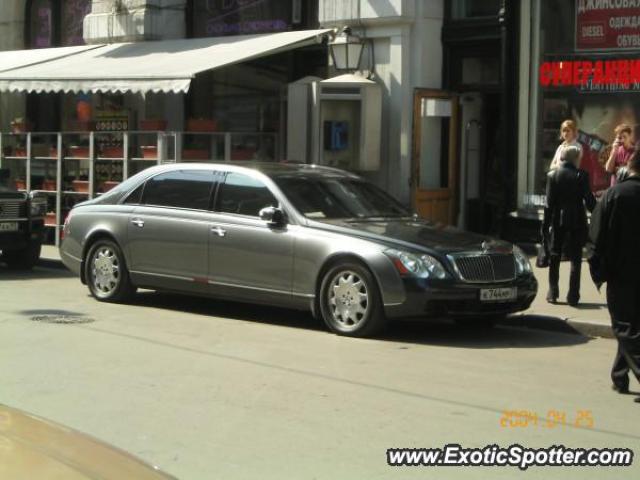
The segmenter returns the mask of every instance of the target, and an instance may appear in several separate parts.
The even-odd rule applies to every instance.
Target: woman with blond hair
[[[560,127],[560,137],[563,141],[557,148],[550,166],[550,170],[560,167],[561,157],[561,153],[563,149],[570,146],[578,148],[580,152],[579,156],[575,164],[576,168],[580,167],[582,156],[582,148],[580,144],[577,140],[578,134],[576,123],[572,119],[568,119],[563,121]]]
[[[610,154],[605,166],[606,171],[612,174],[611,179],[611,186],[616,185],[619,174],[622,178],[626,173],[626,167],[629,160],[633,155],[635,151],[635,146],[632,140],[632,129],[630,125],[624,124],[620,124],[614,129],[615,137]]]

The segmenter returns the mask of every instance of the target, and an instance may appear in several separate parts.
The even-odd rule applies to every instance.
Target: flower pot
[[[188,119],[187,124],[187,131],[194,132],[213,132],[218,130],[218,123],[216,120],[208,119]]]
[[[231,148],[231,160],[237,161],[248,160],[253,160],[255,156],[256,152],[256,148]]]
[[[182,157],[184,160],[209,160],[209,152],[205,149],[184,149]]]
[[[155,145],[151,146],[142,146],[140,147],[142,154],[142,158],[147,159],[157,159],[157,147],[158,146]]]
[[[27,157],[27,149],[24,147],[16,147],[14,151],[14,156],[19,157]]]
[[[55,191],[56,189],[56,180],[46,179],[42,181],[42,190],[51,191]]]
[[[56,224],[56,213],[54,212],[47,212],[45,216],[45,225],[55,226]]]
[[[123,158],[124,154],[123,147],[121,146],[110,146],[108,147],[103,147],[101,151],[101,156],[105,158]]]
[[[89,182],[84,180],[75,180],[73,181],[72,182],[72,186],[74,191],[80,193],[88,193],[89,191]]]
[[[26,181],[22,179],[17,179],[15,180],[14,181],[14,185],[17,190],[26,190]]]
[[[120,182],[114,181],[106,181],[101,184],[101,190],[104,194],[105,193],[117,186]]]
[[[49,151],[48,153],[49,157],[56,158],[58,157],[58,149],[55,147],[50,147]],[[64,153],[64,148],[63,151]]]
[[[11,132],[15,134],[18,134],[27,132],[31,130],[31,127],[30,122],[24,121],[18,122],[12,121],[10,125]]]
[[[77,158],[88,158],[89,156],[89,147],[79,146],[70,146],[69,149],[70,157]]]
[[[163,131],[167,129],[167,121],[159,119],[147,119],[140,121],[140,130],[147,131]]]

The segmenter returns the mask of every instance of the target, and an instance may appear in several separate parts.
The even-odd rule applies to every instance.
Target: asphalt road
[[[466,331],[446,322],[399,324],[381,339],[346,339],[328,333],[310,314],[142,291],[132,305],[110,305],[93,300],[84,286],[64,270],[40,267],[30,273],[13,273],[0,266],[0,402],[81,430],[126,450],[183,479],[339,479],[450,478],[634,478],[640,473],[640,457],[631,468],[534,467],[523,473],[515,468],[388,467],[385,450],[393,447],[432,448],[455,442],[467,447],[519,444],[524,446],[627,447],[640,454],[640,408],[631,395],[617,395],[610,390],[608,372],[616,344],[611,340],[537,330],[499,327],[491,331]],[[521,426],[501,425],[505,410],[537,413],[539,422]],[[583,426],[574,426],[580,414]],[[634,381],[631,390],[640,390]]]

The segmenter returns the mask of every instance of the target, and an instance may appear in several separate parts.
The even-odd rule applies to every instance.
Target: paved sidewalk
[[[562,262],[560,273],[560,294],[559,303],[554,305],[547,303],[545,299],[548,288],[548,269],[536,269],[535,264],[535,256],[531,260],[535,275],[539,283],[539,292],[531,307],[526,311],[508,318],[505,322],[510,325],[524,326],[529,328],[544,329],[579,333],[590,336],[613,337],[610,324],[610,318],[607,310],[605,292],[606,286],[598,292],[591,280],[587,263],[583,261],[581,289],[581,301],[577,307],[572,307],[567,304],[565,299],[567,294],[569,274],[569,262]],[[55,246],[44,245],[42,252],[42,260],[49,266],[57,266],[64,268],[60,260],[58,250]]]
[[[546,296],[548,289],[548,269],[539,269],[535,267],[535,256],[531,260],[535,275],[539,283],[538,295],[529,309],[521,314],[515,316],[510,320],[514,322],[523,321],[527,326],[534,327],[533,323],[537,321],[547,324],[552,328],[564,327],[569,330],[573,329],[585,335],[613,338],[606,301],[606,285],[598,292],[590,277],[588,263],[583,261],[581,273],[581,295],[580,302],[576,307],[572,307],[567,304],[566,299],[568,288],[570,262],[562,262],[560,270],[560,296],[557,304],[550,304],[546,302]],[[530,318],[530,316],[539,316],[540,319]]]

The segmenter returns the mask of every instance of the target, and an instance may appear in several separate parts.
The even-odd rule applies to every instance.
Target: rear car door
[[[142,286],[180,290],[207,292],[208,248],[211,198],[216,176],[215,171],[186,169],[166,172],[156,175],[147,181],[141,193],[140,202],[129,216],[128,231],[128,248],[130,269],[134,282]]]
[[[271,225],[259,218],[259,213],[262,208],[279,205],[277,198],[260,178],[245,173],[229,172],[226,176],[225,181],[219,185],[210,231],[209,270],[209,279],[213,293],[232,296],[254,301],[272,301],[278,303],[291,298],[292,273],[294,246],[294,237],[288,225],[276,226]]]

